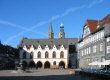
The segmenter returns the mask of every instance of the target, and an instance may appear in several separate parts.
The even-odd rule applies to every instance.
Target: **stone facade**
[[[106,59],[110,60],[110,54],[107,54],[107,46],[109,46],[110,44],[109,40],[107,43],[107,38],[108,38],[110,37],[106,35],[110,35],[110,15],[107,15],[105,18],[99,21],[97,20],[87,20],[85,25],[84,25],[82,38],[79,40],[78,44],[77,48],[78,46],[78,53],[79,67],[82,68],[90,68],[92,67],[88,65],[89,63],[97,61],[102,62],[105,60],[108,60]],[[101,66],[94,66],[91,68],[101,68]]]

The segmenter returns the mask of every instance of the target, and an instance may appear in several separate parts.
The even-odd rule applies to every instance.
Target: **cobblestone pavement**
[[[33,70],[25,72],[18,71],[20,72],[13,70],[1,70],[0,73],[0,80],[89,80],[89,78],[86,78],[82,76],[77,76],[73,74],[70,73],[70,70],[58,70],[44,69],[46,70],[43,69],[41,70]]]

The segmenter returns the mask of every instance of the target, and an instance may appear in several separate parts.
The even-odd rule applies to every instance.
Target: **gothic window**
[[[23,59],[26,59],[26,52],[23,52]]]
[[[30,55],[30,59],[33,59],[33,52],[31,52]]]
[[[56,61],[55,62],[54,60],[53,65],[56,65]]]
[[[41,58],[41,52],[38,52],[38,56],[36,57]]]
[[[45,58],[48,58],[48,52],[45,53]]]
[[[60,58],[64,58],[64,53],[65,52],[61,51],[60,56]]]
[[[54,50],[53,55],[53,56],[51,57],[56,58],[56,52]]]

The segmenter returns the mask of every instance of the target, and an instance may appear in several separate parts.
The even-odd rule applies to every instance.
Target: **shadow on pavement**
[[[0,76],[0,80],[95,80],[95,79],[90,79],[92,78],[78,75],[49,75],[47,76]],[[97,78],[96,80],[99,80]]]

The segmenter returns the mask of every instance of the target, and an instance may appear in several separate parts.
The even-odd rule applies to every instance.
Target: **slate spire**
[[[52,26],[52,22],[50,22],[48,34],[48,38],[50,39],[54,38],[54,35]]]

